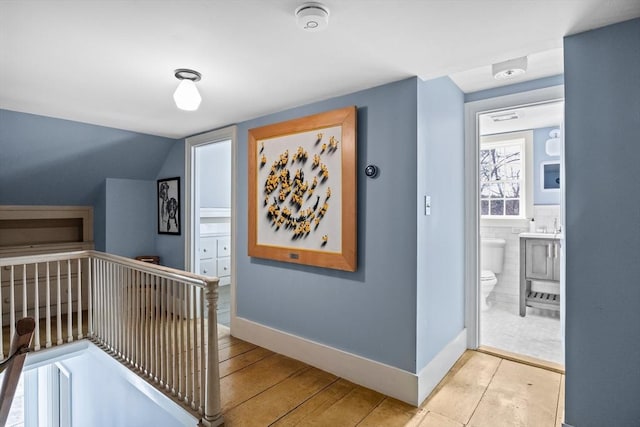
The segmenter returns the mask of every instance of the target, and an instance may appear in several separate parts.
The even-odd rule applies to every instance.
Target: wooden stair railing
[[[16,329],[12,339],[8,358],[4,361],[0,363],[0,372],[6,371],[2,379],[2,384],[0,390],[0,427],[6,424],[25,360],[33,334],[35,327],[35,320],[29,316],[18,320],[16,324]]]
[[[3,336],[14,336],[16,317],[33,316],[36,320],[32,352],[81,339],[89,339],[199,419],[199,425],[210,427],[221,425],[224,421],[221,413],[218,356],[217,321],[218,277],[208,277],[92,250],[0,258],[0,301],[7,300],[8,307],[0,303],[0,358],[4,357]]]

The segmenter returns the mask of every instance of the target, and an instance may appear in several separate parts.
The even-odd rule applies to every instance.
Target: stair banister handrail
[[[157,294],[152,298],[155,287],[165,290],[175,289],[198,288],[204,297],[202,309],[208,315],[201,320],[200,330],[206,329],[207,344],[206,359],[203,344],[197,357],[206,367],[206,379],[203,375],[204,391],[201,400],[195,395],[196,385],[187,379],[186,387],[180,382],[180,388],[188,393],[191,386],[190,409],[198,411],[202,426],[217,426],[224,422],[221,412],[219,373],[217,345],[217,313],[218,285],[219,281],[218,277],[203,276],[167,267],[147,263],[124,257],[91,250],[77,251],[0,257],[0,269],[13,271],[15,267],[23,267],[22,281],[15,280],[16,286],[28,283],[23,270],[28,266],[36,264],[36,277],[33,283],[38,284],[37,264],[45,263],[47,274],[47,289],[49,289],[49,263],[58,265],[56,283],[60,285],[60,262],[66,262],[66,284],[69,300],[71,293],[71,276],[70,263],[76,260],[78,273],[82,264],[82,278],[79,273],[77,277],[77,287],[79,296],[81,291],[81,281],[87,285],[88,298],[89,334],[84,336],[104,348],[110,353],[109,348],[119,350],[112,353],[114,357],[122,359],[124,344],[125,350],[133,348],[134,353],[129,355],[128,363],[134,368],[133,364],[140,362],[136,358],[141,347],[136,350],[133,336],[123,336],[124,324],[102,324],[101,330],[94,334],[91,328],[106,320],[115,313],[119,311],[114,304],[118,298],[122,298],[131,280],[149,280],[152,287],[141,287],[145,294],[133,294],[134,299],[128,302],[130,310],[136,304],[137,312],[158,319],[162,316],[149,310],[148,304],[158,303],[163,298]],[[178,295],[189,296],[189,309],[185,298],[184,306],[177,307],[174,299],[170,308],[168,299],[160,305],[161,310],[178,310],[178,316],[187,315],[197,307],[193,305],[198,301],[191,292],[182,294],[178,291]],[[172,320],[166,335],[158,334],[157,324],[147,323],[152,326],[151,335],[146,331],[145,339],[151,338],[155,346],[159,339],[169,349],[166,343],[171,334],[178,334],[179,324]],[[114,288],[117,292],[110,301],[109,305],[102,305],[97,313],[92,303],[100,301]],[[180,375],[184,375],[190,370],[189,363],[195,364],[195,355],[193,360],[187,360],[187,365],[181,367]],[[147,377],[153,372],[153,378],[146,378],[151,382],[158,383],[158,371],[146,372]],[[186,330],[187,344],[190,334],[196,334],[196,327],[192,325]],[[49,322],[51,317],[47,309],[47,330],[46,341],[50,342]],[[82,311],[81,299],[78,299],[77,311]],[[58,340],[60,345],[61,326],[58,324]],[[84,338],[79,326],[78,340]],[[12,289],[15,283],[12,275],[10,281]],[[105,284],[114,283],[117,289]],[[129,318],[129,322],[134,321],[140,317],[134,318]],[[152,366],[158,370],[157,362]],[[96,321],[95,313],[101,318]],[[164,392],[171,395],[176,394],[172,389],[172,393]],[[49,307],[48,293],[46,305]],[[178,393],[177,398],[185,398]],[[170,367],[169,358],[166,367]],[[127,268],[130,273],[123,273]],[[165,319],[164,328],[168,327]],[[176,380],[175,371],[172,379]],[[3,349],[0,343],[0,354]],[[81,314],[77,320],[81,322]],[[194,347],[191,351],[199,351]],[[74,339],[69,334],[69,340]],[[87,260],[86,266],[82,261]]]
[[[22,371],[27,351],[31,341],[35,327],[35,320],[30,317],[20,318],[16,323],[16,330],[12,338],[9,355],[6,361],[6,370],[2,379],[2,383],[0,389],[0,425],[4,426],[7,420]]]
[[[115,262],[142,271],[158,275],[168,279],[184,282],[205,288],[210,276],[203,276],[169,267],[152,264],[120,256],[92,250],[77,251],[18,256],[12,257],[0,257],[0,267],[21,264],[43,263],[47,262],[73,260],[89,257]]]

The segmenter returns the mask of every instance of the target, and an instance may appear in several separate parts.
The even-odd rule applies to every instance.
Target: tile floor
[[[487,311],[481,312],[480,323],[480,345],[492,347],[564,365],[564,361],[559,313],[555,311],[527,308],[527,315],[523,317],[519,316],[518,305],[495,301],[490,306]]]

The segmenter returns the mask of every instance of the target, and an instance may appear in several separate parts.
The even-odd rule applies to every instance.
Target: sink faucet
[[[558,223],[558,218],[554,218],[553,228],[554,232],[554,234],[560,233],[561,231],[561,227]]]

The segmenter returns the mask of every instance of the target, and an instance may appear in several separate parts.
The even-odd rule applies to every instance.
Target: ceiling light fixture
[[[496,80],[502,80],[509,79],[525,74],[526,70],[527,70],[528,60],[526,56],[517,58],[498,63],[492,65],[492,71],[493,75]]]
[[[550,138],[546,140],[545,147],[545,151],[547,155],[552,156],[560,156],[562,148],[561,145],[560,133],[560,129],[554,129],[549,132]]]
[[[174,93],[173,97],[177,107],[180,109],[187,111],[195,111],[198,109],[202,99],[194,82],[201,80],[201,75],[199,72],[189,69],[176,69],[174,72],[176,77],[180,82]]]
[[[296,7],[295,13],[297,25],[303,30],[311,32],[317,32],[325,29],[328,27],[329,13],[329,9],[321,3],[313,2],[309,2],[303,4],[297,8]]]

